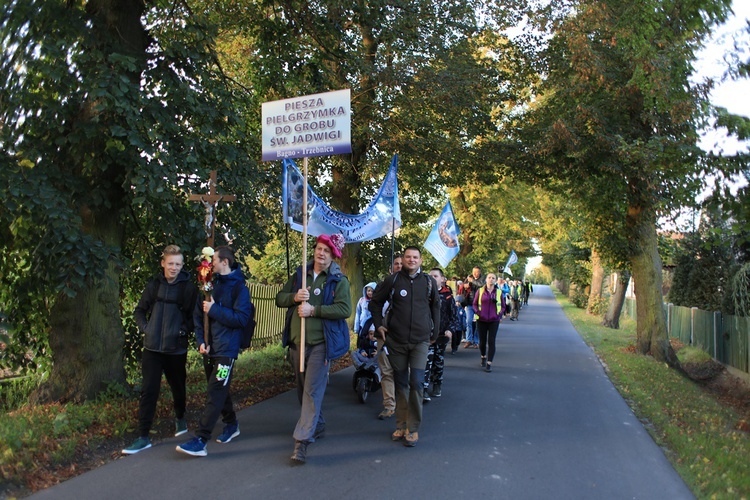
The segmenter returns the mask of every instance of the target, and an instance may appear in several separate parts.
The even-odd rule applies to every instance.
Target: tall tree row
[[[538,181],[554,177],[556,187],[584,202],[586,215],[609,233],[597,234],[596,247],[604,254],[612,247],[624,249],[637,289],[637,349],[643,353],[651,352],[658,360],[677,363],[668,339],[662,305],[661,262],[657,249],[657,217],[693,200],[705,170],[704,156],[697,145],[698,129],[703,124],[707,103],[704,89],[689,80],[696,51],[712,27],[726,17],[730,1],[684,1],[606,2],[595,0],[572,1],[562,16],[547,16],[552,37],[539,54],[539,69],[545,76],[538,89],[538,95],[516,137],[526,161],[524,174]]]

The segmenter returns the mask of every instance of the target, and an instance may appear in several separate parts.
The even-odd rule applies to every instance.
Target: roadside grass
[[[636,338],[635,322],[627,317],[622,320],[619,331],[600,326],[601,317],[587,315],[585,311],[576,307],[564,296],[555,292],[556,297],[568,317],[586,343],[591,346],[604,365],[612,382],[657,443],[696,497],[710,499],[750,499],[750,433],[743,431],[739,424],[742,418],[735,410],[724,405],[683,374],[648,356],[636,354],[633,349]],[[691,361],[707,359],[690,349],[685,353]]]
[[[21,497],[52,485],[120,457],[120,450],[137,438],[137,417],[139,398],[139,387],[111,386],[95,400],[82,403],[28,404],[28,397],[38,382],[31,377],[2,387],[4,392],[0,406],[0,498]],[[242,353],[236,362],[232,387],[233,399],[237,410],[292,389],[294,385],[293,373],[280,344],[276,344]],[[193,349],[188,356],[187,396],[187,417],[189,429],[195,429],[205,402],[205,376],[200,355]],[[150,437],[156,442],[171,437],[174,430],[171,392],[164,380]],[[349,358],[345,357],[335,362],[332,371],[348,366]],[[139,374],[130,374],[130,381],[140,383]]]

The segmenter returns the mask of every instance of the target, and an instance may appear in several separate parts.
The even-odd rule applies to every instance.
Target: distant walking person
[[[341,258],[345,240],[340,234],[318,236],[315,247],[313,260],[305,265],[307,288],[302,288],[302,266],[299,267],[276,296],[276,306],[288,308],[287,319],[282,336],[282,344],[289,347],[297,383],[297,395],[302,408],[293,434],[295,445],[291,457],[292,464],[305,464],[307,455],[307,448],[309,444],[324,436],[326,423],[322,413],[322,405],[328,380],[330,361],[347,354],[350,346],[349,329],[346,320],[351,314],[352,308],[349,282],[333,259]],[[300,371],[301,318],[305,318],[305,330],[304,371]]]
[[[474,307],[477,312],[478,318],[477,324],[480,342],[479,346],[481,358],[480,364],[488,373],[492,371],[492,364],[496,349],[496,338],[499,325],[502,319],[505,306],[501,290],[496,286],[497,276],[493,273],[489,273],[486,278],[486,284],[477,291],[474,302]]]
[[[430,344],[428,351],[428,357],[425,370],[424,389],[424,400],[429,401],[432,397],[441,397],[444,377],[445,351],[453,336],[460,331],[456,302],[451,288],[447,286],[445,276],[440,268],[432,268],[429,273],[435,280],[439,288],[438,292],[440,297],[440,323],[436,340]],[[432,389],[429,388],[432,383]]]
[[[529,281],[527,278],[524,282],[523,287],[523,303],[524,305],[528,305],[528,300],[530,295],[533,291],[533,286]]]
[[[239,426],[230,393],[230,384],[233,374],[234,365],[240,350],[241,335],[250,318],[251,311],[250,296],[245,277],[235,259],[234,253],[228,246],[217,247],[212,259],[213,275],[213,288],[209,299],[198,303],[193,314],[196,340],[199,346],[199,351],[203,356],[203,363],[207,381],[207,402],[199,422],[199,427],[193,439],[175,448],[178,452],[194,456],[207,456],[206,443],[210,440],[214,427],[221,415],[224,426],[222,432],[215,440],[220,443],[228,443],[240,434]],[[204,314],[208,315],[209,321],[208,344],[204,341]]]
[[[418,432],[422,421],[423,397],[423,381],[429,343],[437,338],[437,329],[440,323],[440,307],[437,283],[432,277],[420,271],[422,259],[420,250],[415,246],[406,247],[402,260],[403,264],[401,271],[390,276],[377,288],[369,306],[378,335],[385,340],[385,345],[389,352],[389,359],[393,369],[396,388],[396,429],[391,436],[394,441],[404,441],[405,446],[415,446],[419,438]],[[391,304],[386,314],[387,320],[387,328],[383,323],[383,308],[387,300]]]
[[[166,378],[172,392],[175,417],[175,437],[188,432],[185,418],[186,404],[186,365],[189,336],[193,331],[192,312],[198,296],[197,287],[191,282],[188,272],[183,269],[184,259],[181,249],[175,245],[168,245],[162,252],[161,266],[164,270],[149,281],[135,309],[134,316],[140,332],[144,335],[144,349],[142,357],[142,384],[139,408],[138,439],[130,446],[122,450],[122,454],[134,454],[151,447],[149,433],[152,426],[160,390],[162,373]]]
[[[388,356],[388,350],[384,344],[384,339],[381,338],[377,340],[377,359],[378,365],[381,371],[381,388],[383,395],[383,409],[378,415],[378,419],[383,420],[392,417],[395,413],[396,403],[395,386],[393,372]],[[397,273],[402,269],[402,256],[399,254],[395,254],[390,269],[390,274]],[[388,301],[383,310],[383,315],[388,306]]]

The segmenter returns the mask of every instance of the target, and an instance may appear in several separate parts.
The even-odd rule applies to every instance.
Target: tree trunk
[[[596,249],[592,248],[591,255],[592,272],[591,285],[589,293],[587,311],[588,314],[594,314],[594,309],[598,301],[602,296],[602,291],[604,276],[604,269],[601,264],[601,260]]]
[[[662,293],[662,264],[658,252],[655,216],[647,217],[641,207],[630,206],[626,219],[629,233],[632,237],[631,266],[636,289],[637,329],[637,338],[636,349],[643,354],[651,354],[656,360],[665,362],[671,366],[680,366],[668,338]]]
[[[60,294],[51,310],[49,342],[52,353],[52,368],[49,379],[31,398],[37,401],[50,401],[65,400],[81,401],[92,397],[112,383],[126,383],[123,358],[124,334],[120,314],[120,268],[115,262],[108,262],[103,278],[95,281],[72,297]],[[104,65],[107,57],[113,54],[124,54],[134,57],[143,65],[149,40],[141,21],[145,5],[142,0],[90,0],[85,9],[96,46],[82,46],[82,50],[101,55],[100,64]],[[120,215],[126,205],[125,174],[131,166],[124,160],[119,164],[113,161],[104,170],[90,172],[89,166],[69,164],[71,172],[88,172],[90,185],[104,201],[93,207],[82,200],[79,209],[81,215],[83,232],[108,248],[122,249],[125,237]],[[115,125],[120,118],[112,112],[103,114],[95,101],[90,100],[80,104],[81,110],[78,120],[95,122],[110,121]],[[129,73],[123,75],[135,82],[140,80],[140,69],[136,68]],[[107,137],[91,137],[92,150],[105,150],[97,143]]]
[[[618,273],[615,293],[611,297],[608,310],[605,314],[601,324],[606,327],[614,329],[619,329],[619,321],[626,296],[628,284],[631,276],[629,271],[623,270]]]

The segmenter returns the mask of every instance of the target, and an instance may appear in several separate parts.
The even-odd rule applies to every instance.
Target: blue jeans
[[[474,323],[475,312],[472,304],[471,306],[466,306],[466,340],[471,343],[478,344],[478,337],[477,333],[473,327]]]

